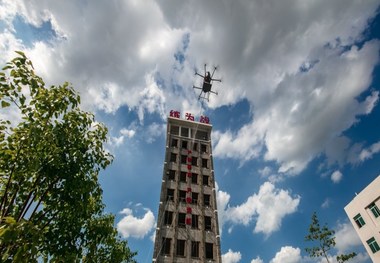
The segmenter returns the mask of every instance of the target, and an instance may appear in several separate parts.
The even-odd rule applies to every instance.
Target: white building
[[[380,176],[379,176],[356,196],[344,209],[360,238],[369,255],[374,263],[380,263],[380,193]]]

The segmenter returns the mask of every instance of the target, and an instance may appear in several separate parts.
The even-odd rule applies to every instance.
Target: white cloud
[[[256,258],[251,260],[251,263],[264,263],[264,261],[259,257]]]
[[[227,222],[234,224],[242,224],[247,226],[255,219],[256,223],[254,229],[254,233],[262,233],[268,236],[272,233],[280,229],[282,220],[285,216],[293,213],[297,210],[300,200],[299,196],[292,197],[288,191],[281,189],[277,189],[271,182],[267,182],[260,186],[259,194],[254,194],[249,197],[246,202],[240,205],[232,207],[227,205],[230,197],[229,194],[219,191],[218,190],[219,199],[223,199],[225,201],[218,208],[222,216],[220,214],[221,220],[221,226]]]
[[[139,239],[143,238],[153,230],[155,225],[155,218],[151,210],[145,209],[146,212],[143,217],[139,218],[134,216],[132,210],[128,208],[124,208],[120,213],[125,215],[117,224],[117,229],[120,234],[125,238],[132,237]]]
[[[119,136],[111,136],[110,138],[110,142],[111,146],[119,147],[120,146],[124,143],[125,138],[133,138],[136,133],[136,131],[132,129],[122,128],[119,132]]]
[[[336,170],[338,171],[334,171],[331,176],[331,181],[332,179],[333,183],[337,184],[338,183],[342,180],[343,176],[343,175],[340,171]]]
[[[235,252],[230,249],[229,248],[228,252],[222,255],[222,262],[227,263],[235,263],[240,262],[241,258],[241,253],[239,252]]]
[[[226,209],[230,200],[230,195],[226,192],[219,190],[219,187],[217,183],[216,184],[216,194],[218,213],[218,218],[220,234],[222,234],[222,230],[223,226],[227,219],[226,216]]]
[[[299,174],[318,154],[325,153],[331,162],[342,162],[342,153],[347,143],[338,140],[344,131],[358,121],[358,116],[370,113],[378,101],[379,93],[375,91],[361,102],[357,99],[369,86],[372,80],[372,72],[378,61],[379,41],[367,41],[361,49],[352,45],[363,39],[362,33],[368,25],[369,19],[374,16],[379,5],[377,0],[360,1],[328,0],[306,3],[294,0],[285,3],[271,0],[265,2],[244,0],[237,3],[220,3],[216,0],[205,3],[199,0],[189,3],[167,3],[163,1],[123,1],[111,0],[107,2],[95,0],[88,4],[70,0],[57,4],[50,1],[40,1],[4,0],[0,6],[0,17],[6,20],[7,30],[2,33],[0,41],[2,59],[8,59],[11,50],[22,49],[32,58],[37,72],[43,76],[47,84],[59,84],[68,79],[81,92],[83,106],[112,113],[124,105],[137,112],[141,122],[145,114],[154,113],[164,116],[168,109],[195,109],[199,107],[192,85],[195,80],[192,73],[194,66],[202,67],[204,60],[220,65],[223,81],[219,96],[214,96],[208,105],[212,108],[232,104],[242,99],[247,99],[252,110],[252,120],[235,131],[217,132],[214,155],[223,158],[234,158],[244,162],[265,154],[265,160],[278,162],[280,173]],[[49,42],[35,42],[27,48],[15,35],[10,22],[18,14],[28,23],[38,26],[50,20],[57,37]],[[376,147],[361,155],[364,161],[377,151]],[[329,146],[335,143],[339,146],[334,150]],[[182,61],[174,56],[179,53]],[[217,10],[210,15],[209,9]],[[205,8],[193,8],[201,5]]]
[[[272,263],[296,263],[301,262],[302,258],[301,256],[301,252],[300,248],[294,248],[290,246],[284,246],[286,247],[282,247],[280,251],[276,253],[275,257],[269,262]]]
[[[131,129],[123,128],[120,130],[120,134],[127,137],[128,138],[132,138],[136,133],[136,131]]]
[[[160,124],[153,122],[145,129],[146,135],[145,133],[146,141],[149,143],[151,143],[161,136],[165,135],[166,128],[166,124]]]
[[[361,245],[362,244],[355,230],[350,222],[345,222],[347,223],[342,223],[337,226],[337,229],[335,234],[336,242],[336,247],[338,250],[338,254],[346,253],[350,253],[355,250],[354,248]]]
[[[328,208],[329,207],[331,202],[329,198],[326,198],[322,204],[321,207],[324,208]]]
[[[380,141],[373,144],[367,148],[362,150],[359,155],[359,161],[362,162],[368,159],[371,159],[373,155],[380,152]]]

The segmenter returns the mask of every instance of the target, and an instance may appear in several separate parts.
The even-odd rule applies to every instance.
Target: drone
[[[223,80],[213,78],[214,74],[217,69],[217,67],[214,67],[212,74],[206,69],[207,65],[205,63],[204,66],[204,75],[199,74],[196,70],[195,75],[197,75],[203,78],[203,83],[202,88],[194,86],[193,87],[194,89],[198,89],[201,90],[201,91],[198,97],[198,100],[202,99],[205,100],[209,101],[210,93],[212,93],[218,95],[218,93],[212,90],[212,87],[213,81],[221,82]]]

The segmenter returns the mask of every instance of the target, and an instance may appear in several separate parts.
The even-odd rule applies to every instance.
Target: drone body
[[[201,90],[201,91],[198,97],[198,100],[203,99],[209,101],[210,92],[211,93],[218,95],[218,93],[212,90],[212,85],[214,81],[221,82],[221,79],[217,79],[213,78],[214,74],[217,69],[217,67],[215,67],[211,75],[210,72],[206,70],[206,63],[204,66],[204,75],[202,75],[197,72],[195,72],[195,75],[197,75],[203,78],[203,82],[202,87],[199,87],[193,86],[194,89],[198,89]]]

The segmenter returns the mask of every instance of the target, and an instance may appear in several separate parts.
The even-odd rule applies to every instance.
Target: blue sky
[[[379,65],[380,29],[379,1],[373,0],[269,1],[203,1],[197,0],[182,2],[121,0],[67,1],[37,1],[5,0],[0,3],[0,59],[3,64],[15,55],[14,50],[23,50],[33,61],[36,70],[49,85],[69,81],[80,92],[84,109],[95,112],[97,120],[105,123],[109,129],[107,149],[115,155],[114,163],[100,175],[106,211],[116,214],[116,225],[121,235],[127,238],[132,249],[138,251],[137,262],[151,262],[155,225],[159,200],[165,145],[166,118],[172,109],[191,113],[198,117],[203,114],[209,117],[213,126],[213,152],[222,240],[223,262],[275,263],[280,262],[324,262],[306,257],[304,240],[312,213],[316,210],[320,219],[336,231],[337,248],[329,253],[332,257],[338,253],[356,251],[359,255],[354,262],[371,262],[342,209],[355,195],[380,174],[379,96],[380,92],[380,69]],[[220,66],[215,76],[222,77],[223,82],[214,86],[220,95],[211,97],[209,103],[200,103],[192,87],[201,81],[194,76],[194,68],[202,69],[204,63]]]

